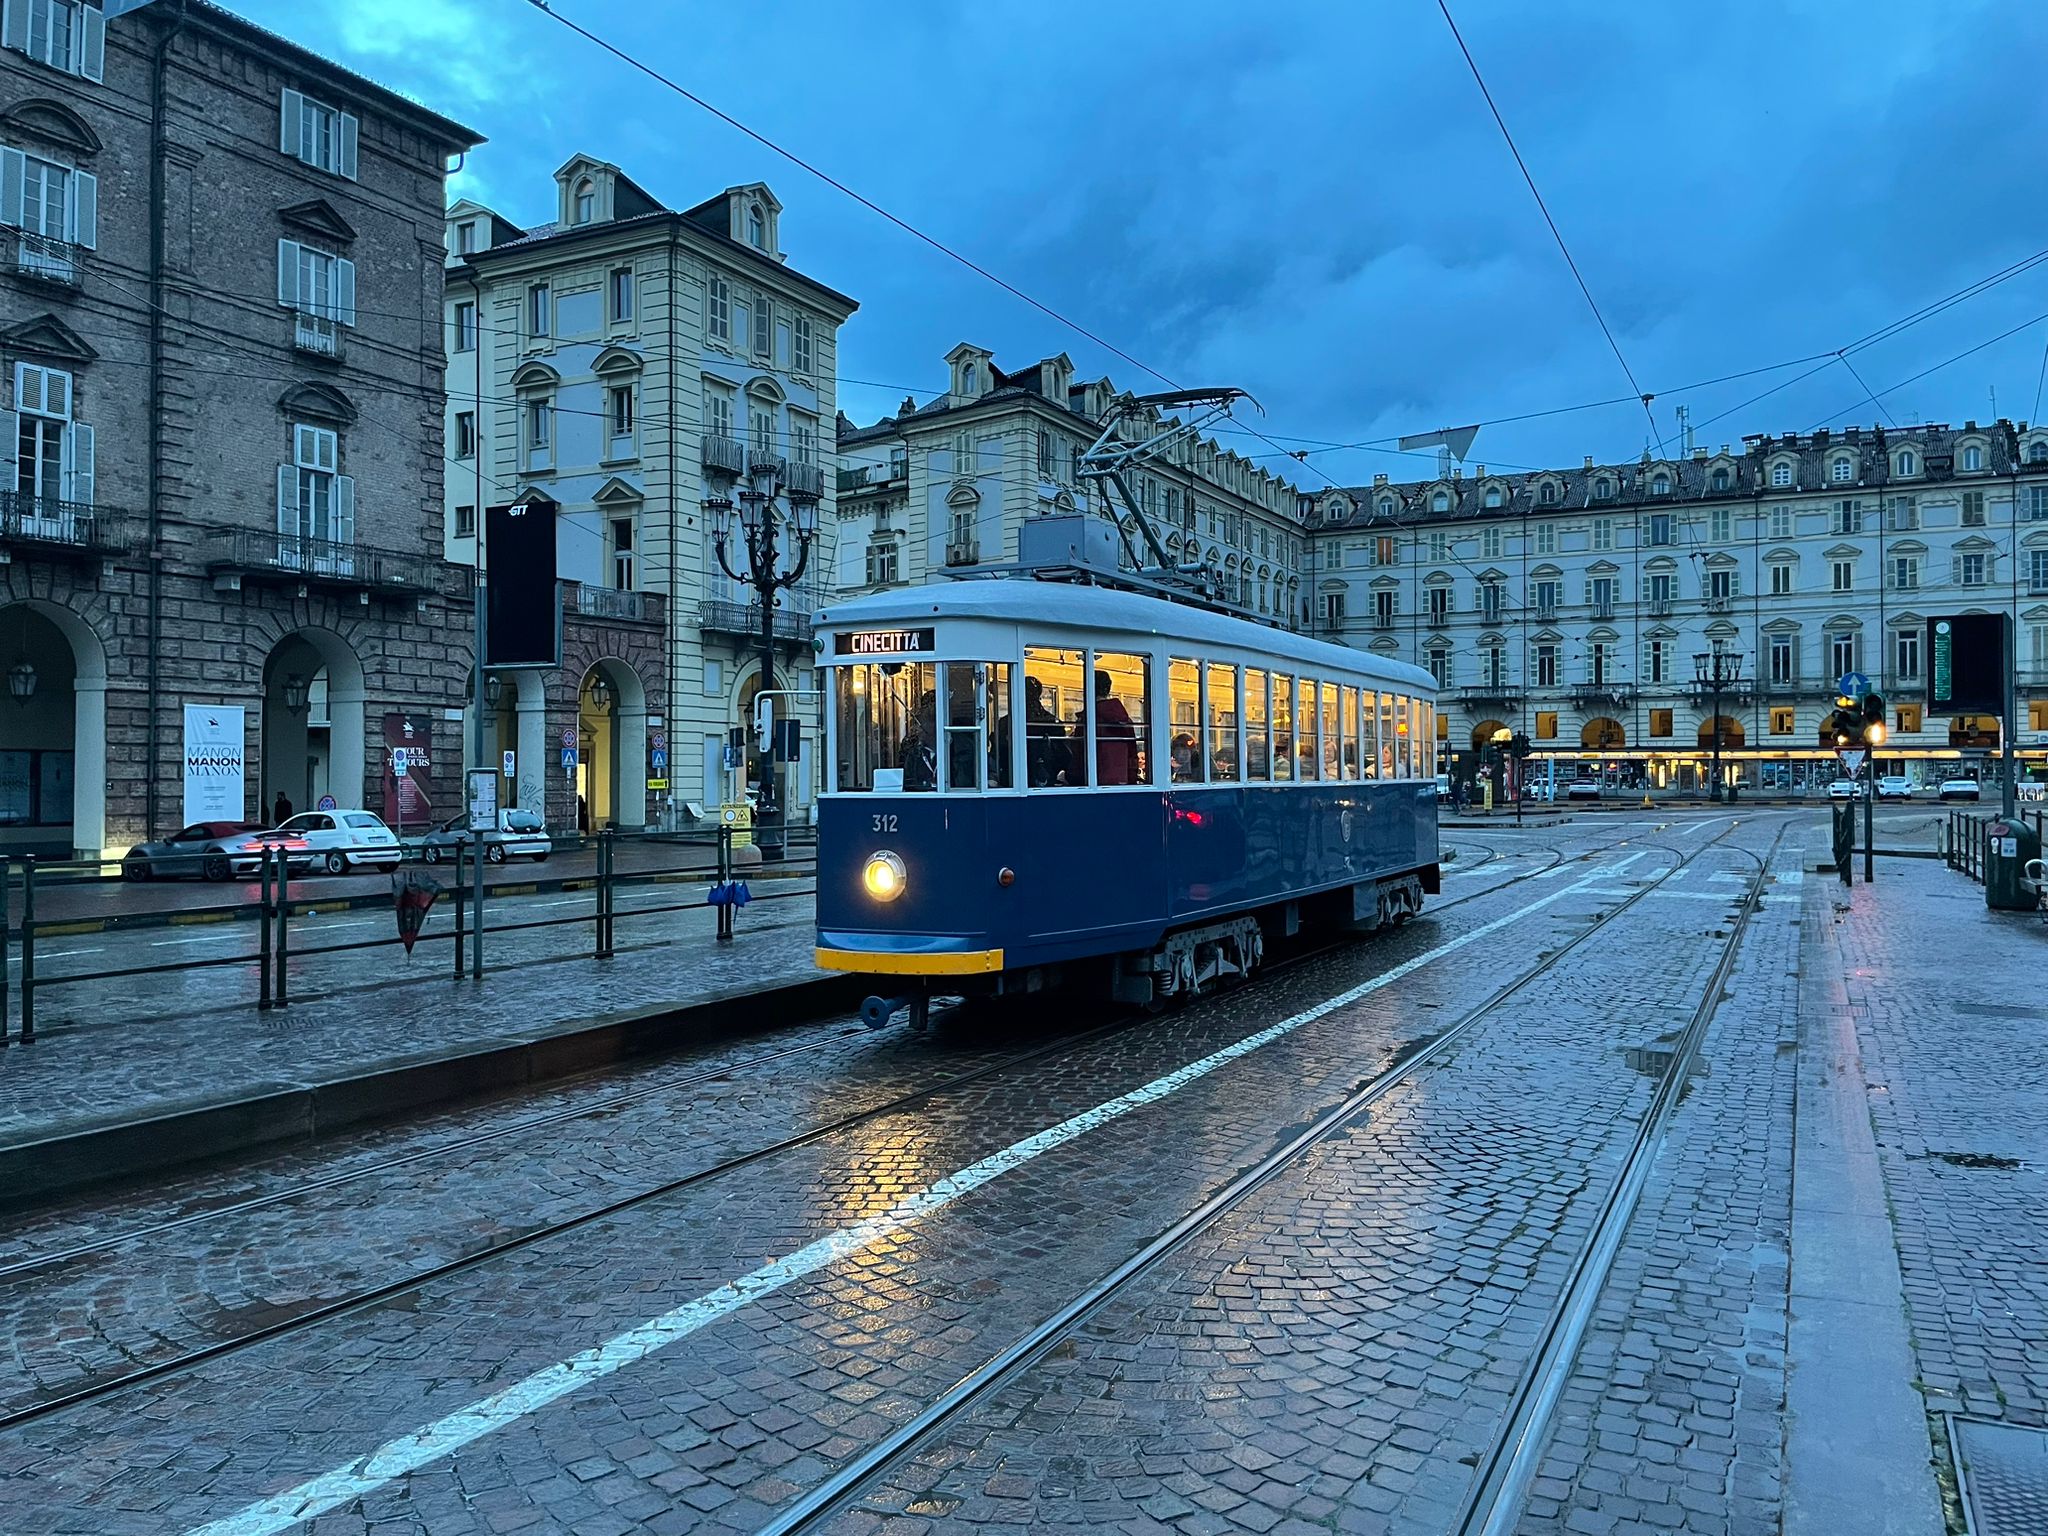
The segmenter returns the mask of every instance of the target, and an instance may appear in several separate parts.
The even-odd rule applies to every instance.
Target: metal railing
[[[334,318],[297,311],[294,315],[293,345],[296,351],[338,361],[343,355],[342,328]]]
[[[746,472],[747,456],[744,444],[737,438],[722,434],[704,434],[701,439],[701,462],[704,469],[739,476]]]
[[[589,617],[660,625],[667,615],[665,594],[636,590],[623,590],[576,582],[563,582],[564,605],[568,611]]]
[[[198,542],[199,557],[210,570],[315,581],[381,590],[428,593],[438,589],[437,560],[427,555],[246,528],[213,528],[205,531]]]
[[[1991,827],[2004,824],[2005,817],[1979,812],[1949,811],[1944,829],[1943,852],[1948,866],[1982,884],[1986,881],[1985,867],[1990,851]],[[2012,820],[2031,827],[2037,841],[2048,847],[2048,811],[2016,808]]]
[[[0,491],[0,541],[47,546],[87,553],[105,549],[102,509],[92,504],[37,497],[14,491]]]
[[[24,230],[15,230],[12,269],[16,275],[72,289],[81,287],[85,249],[77,244]]]
[[[433,865],[432,898],[407,946],[398,920],[402,880],[419,878],[409,867],[384,892],[336,896],[327,880],[309,890],[311,875],[291,867],[306,855],[274,847],[234,862],[254,869],[215,870],[216,855],[159,856],[151,861],[158,878],[177,873],[253,881],[235,901],[172,906],[106,921],[106,932],[205,924],[240,925],[245,940],[195,958],[52,972],[44,946],[54,937],[77,934],[86,903],[135,888],[120,879],[125,860],[74,861],[0,855],[0,1045],[36,1039],[39,1007],[54,990],[140,982],[155,977],[214,971],[245,973],[253,988],[227,987],[226,1005],[282,1010],[310,984],[322,995],[387,987],[423,972],[368,973],[358,955],[401,947],[406,955],[449,943],[449,969],[430,973],[485,980],[469,959],[480,938],[496,941],[493,970],[568,959],[615,957],[622,923],[713,908],[717,941],[736,939],[738,909],[753,903],[813,899],[812,888],[783,889],[817,873],[816,845],[801,850],[787,841],[777,859],[754,876],[778,887],[756,891],[741,871],[731,828],[696,835],[599,833],[587,839],[557,840],[555,854],[590,853],[590,872],[542,882],[491,862],[481,907],[474,901],[475,852],[464,844],[447,851],[454,862]],[[304,920],[341,908],[392,913],[394,930],[382,938],[329,943]],[[507,936],[589,925],[591,944],[536,960],[505,948]],[[544,890],[590,893],[589,907],[564,916],[521,918],[502,904]],[[347,977],[320,975],[322,956],[352,956]],[[161,954],[156,944],[138,940],[137,956]],[[622,868],[619,854],[628,848],[643,855]],[[641,947],[673,943],[656,934]],[[452,876],[445,890],[438,882],[443,869]],[[422,856],[409,848],[408,866]],[[118,1020],[89,1027],[121,1027]]]
[[[708,598],[699,604],[699,628],[704,631],[758,638],[761,627],[761,611],[758,605]],[[796,608],[777,608],[773,616],[773,635],[777,640],[798,643],[808,643],[812,635],[811,606]],[[809,604],[809,595],[796,599],[801,604]]]

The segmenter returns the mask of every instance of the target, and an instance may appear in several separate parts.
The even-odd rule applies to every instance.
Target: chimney
[[[1487,472],[1487,466],[1483,463],[1478,463],[1475,472],[1477,478],[1485,479]]]
[[[1708,452],[1704,446],[1696,446],[1692,452],[1692,458],[1696,461],[1705,461],[1708,457]]]
[[[1589,454],[1584,456],[1583,467],[1590,471],[1594,466],[1594,460],[1592,455]]]
[[[1388,482],[1389,478],[1388,474],[1384,473],[1379,473],[1374,476],[1373,483],[1375,487],[1385,486]]]
[[[1720,446],[1720,452],[1721,456],[1728,456],[1730,451],[1730,445],[1725,443]]]

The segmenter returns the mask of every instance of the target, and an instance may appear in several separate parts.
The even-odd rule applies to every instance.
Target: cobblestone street
[[[0,1308],[14,1344],[0,1387],[0,1527],[10,1532],[699,1532],[1095,1529],[1206,1533],[1938,1531],[1961,1527],[1940,1413],[2042,1425],[2047,1294],[2039,997],[2012,991],[2048,937],[2034,921],[1987,917],[1978,888],[1934,861],[1891,857],[1850,893],[1813,872],[1827,829],[1811,812],[1702,813],[1451,831],[1445,892],[1403,929],[1285,959],[1255,983],[1164,1015],[963,1005],[922,1034],[824,1019],[30,1210],[0,1240]],[[1834,1020],[1854,1024],[1908,1340],[1844,1364],[1826,1272],[1856,1258],[1812,1204],[1840,1159],[1803,1117],[1810,1065],[1835,1059]],[[1865,1432],[1912,1493],[1866,1528],[1800,1515],[1849,1508]],[[1914,979],[1962,948],[1980,957],[1932,1026]]]

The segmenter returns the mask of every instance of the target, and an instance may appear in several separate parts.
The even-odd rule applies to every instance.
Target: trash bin
[[[1986,829],[1984,860],[1986,905],[1990,909],[2030,911],[2036,907],[2037,900],[2025,880],[2027,864],[2041,857],[2041,840],[2032,827],[2016,818],[2012,820],[1993,820]]]

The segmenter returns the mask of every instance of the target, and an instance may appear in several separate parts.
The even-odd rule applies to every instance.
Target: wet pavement
[[[1818,977],[1839,970],[1858,1024],[1922,1383],[1974,1411],[2040,1423],[2043,1284],[2039,1022],[1993,977],[2040,964],[2048,930],[1985,924],[1979,892],[1935,863],[1891,859],[1843,913],[1813,864],[1825,819],[1768,812],[1600,819],[1569,827],[1457,831],[1443,896],[1404,929],[1309,955],[1236,992],[1136,1021],[1037,1004],[950,1013],[926,1036],[818,1022],[32,1214],[0,1240],[0,1307],[15,1347],[0,1384],[0,1528],[10,1532],[753,1532],[846,1466],[865,1475],[815,1528],[857,1533],[1081,1527],[1151,1532],[1452,1532],[1459,1524],[1576,1295],[1587,1299],[1501,1528],[1523,1532],[1776,1531],[1785,1508],[1829,1491],[1785,1407],[1800,1364],[1789,1278],[1801,1160],[1832,1156],[1794,1135]],[[872,1467],[869,1452],[1077,1297],[1091,1304],[1030,1357]],[[1107,1294],[1090,1289],[1309,1125],[1326,1132]],[[1919,976],[1965,947],[1988,962],[1951,1021],[1930,1032]],[[1683,1027],[1701,1013],[1700,1055],[1642,1162],[1632,1152]],[[1628,1167],[1648,1170],[1611,1262],[1572,1285]],[[40,1401],[164,1366],[167,1374],[25,1423],[6,1419]],[[1323,1125],[1355,1091],[1386,1080],[1365,1108]],[[1985,1036],[1966,1068],[1954,1060],[1958,1028]],[[652,954],[607,973],[644,988]]]

